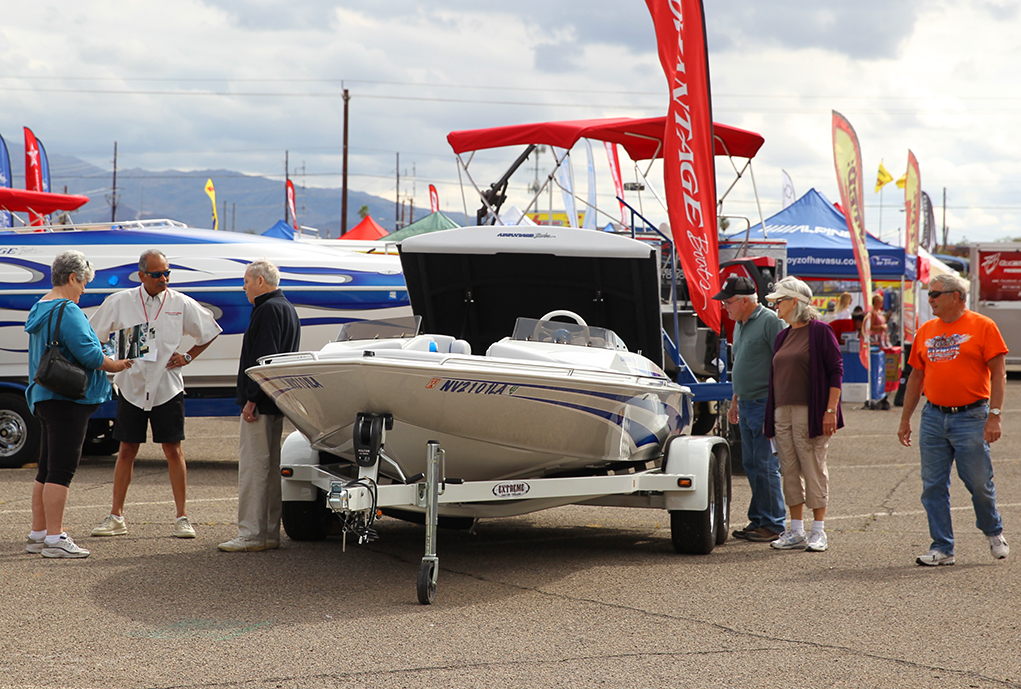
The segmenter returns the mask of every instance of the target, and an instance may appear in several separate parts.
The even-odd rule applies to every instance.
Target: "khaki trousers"
[[[260,414],[255,422],[240,421],[239,473],[238,482],[239,499],[238,512],[238,532],[240,537],[247,541],[263,544],[268,540],[280,541],[281,487],[280,465],[283,416]]]
[[[804,405],[786,405],[775,408],[775,436],[774,441],[778,451],[780,468],[783,479],[783,491],[786,504],[790,506],[804,503],[810,509],[826,508],[828,500],[828,474],[826,459],[829,436],[823,435],[809,439],[808,407]]]

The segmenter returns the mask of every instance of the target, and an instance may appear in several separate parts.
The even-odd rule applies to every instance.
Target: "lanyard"
[[[145,316],[148,323],[148,316],[144,297],[142,297],[142,291],[144,291],[144,286],[140,286],[140,298]],[[166,300],[166,296],[164,293],[164,297],[160,301],[160,306],[155,316],[152,320],[154,324],[161,312]]]

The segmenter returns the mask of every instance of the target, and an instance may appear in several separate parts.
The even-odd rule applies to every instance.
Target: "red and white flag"
[[[298,228],[298,222],[296,217],[295,202],[295,189],[292,181],[288,179],[286,182],[286,189],[287,203],[290,214],[291,215],[292,225],[297,231]]]
[[[624,199],[624,194],[617,146],[614,142],[603,141],[607,154],[609,166],[615,189],[616,195],[618,199]],[[628,227],[624,202],[620,201],[621,222],[623,226]]]
[[[26,191],[44,191],[42,170],[39,145],[33,132],[28,128],[24,126]],[[34,212],[30,212],[30,225],[45,225],[45,216]]]
[[[664,186],[672,235],[680,258],[693,308],[705,324],[715,332],[721,329],[720,302],[711,299],[720,289],[717,233],[714,152],[707,52],[702,2],[698,0],[646,0],[655,25],[660,61],[666,75],[671,94],[664,141]]]
[[[435,213],[439,211],[439,206],[438,193],[434,185],[430,184],[429,189],[430,209],[431,213]]]

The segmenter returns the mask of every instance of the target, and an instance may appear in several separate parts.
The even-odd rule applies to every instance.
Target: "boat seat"
[[[558,362],[555,358],[543,351],[518,344],[518,343],[506,339],[490,346],[486,354],[487,357],[491,357],[513,359],[518,359],[543,362]]]
[[[441,335],[423,335],[417,337],[403,349],[410,351],[429,351],[443,353],[466,354],[471,354],[470,344],[463,340],[457,340],[451,336]]]

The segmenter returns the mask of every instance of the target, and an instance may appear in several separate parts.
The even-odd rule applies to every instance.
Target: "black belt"
[[[988,403],[988,399],[980,399],[970,404],[954,407],[948,407],[937,405],[932,405],[945,414],[954,414],[981,406]]]

